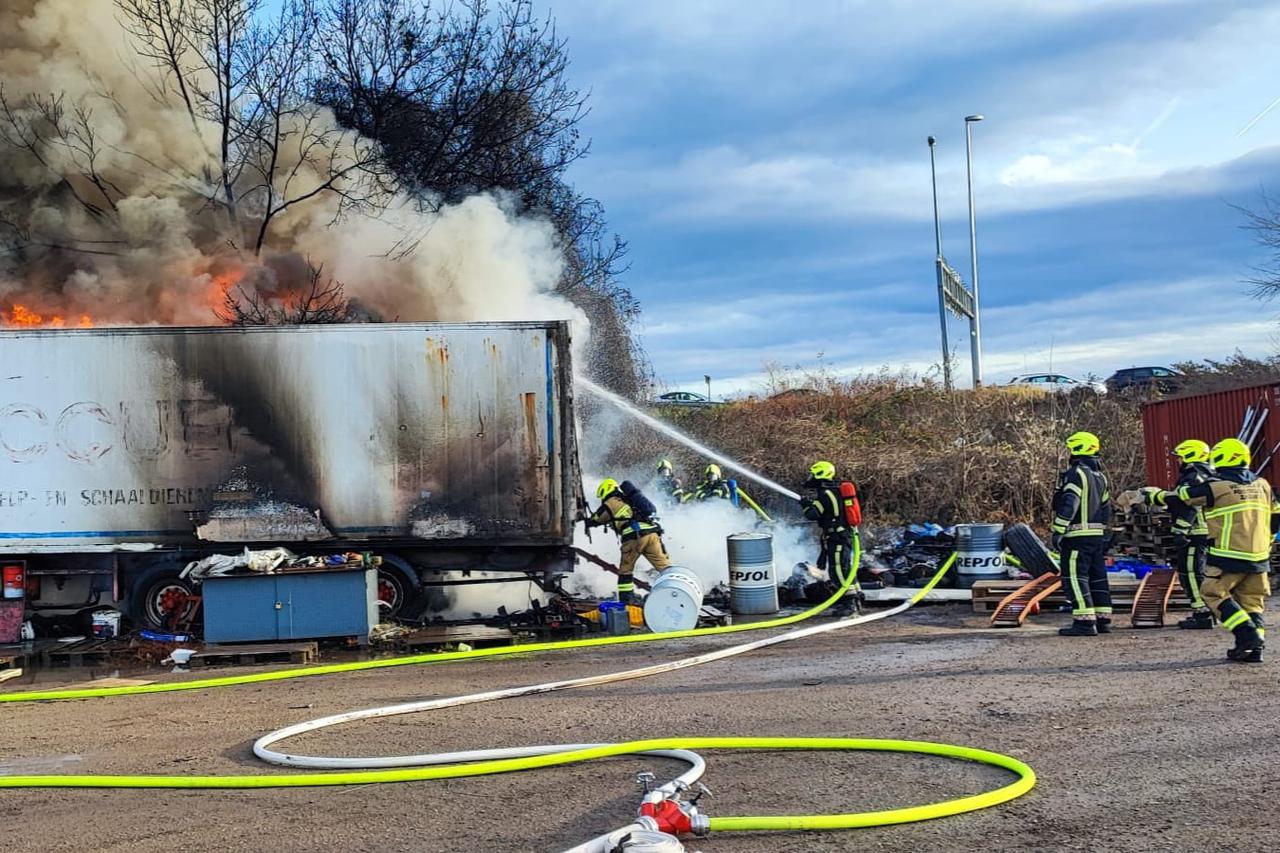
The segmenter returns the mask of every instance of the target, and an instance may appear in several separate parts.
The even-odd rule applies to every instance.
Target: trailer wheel
[[[1058,574],[1059,567],[1044,544],[1028,525],[1020,523],[1008,528],[1004,534],[1004,546],[1021,562],[1025,571],[1035,577],[1048,573]]]
[[[129,615],[147,629],[159,631],[169,630],[171,617],[179,614],[188,604],[188,600],[195,590],[195,586],[190,581],[180,578],[171,567],[159,567],[143,574],[133,585],[128,599]]]
[[[407,571],[411,571],[409,565],[402,560],[391,555],[384,555],[383,564],[377,571],[377,596],[379,603],[379,614],[381,618],[393,619],[404,613],[410,604],[416,599],[418,590]]]

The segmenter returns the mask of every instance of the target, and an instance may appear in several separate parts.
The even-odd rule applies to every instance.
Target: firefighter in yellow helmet
[[[1109,485],[1099,463],[1100,441],[1094,433],[1079,431],[1068,437],[1066,445],[1071,455],[1068,467],[1061,475],[1053,500],[1052,545],[1059,553],[1059,563],[1064,589],[1071,603],[1073,619],[1071,626],[1058,630],[1062,636],[1092,636],[1111,631],[1112,604],[1105,562],[1106,543],[1111,516]]]
[[[1213,470],[1209,463],[1212,448],[1205,442],[1197,439],[1186,439],[1173,448],[1172,454],[1181,460],[1179,475],[1173,494],[1156,489],[1144,489],[1144,497],[1148,503],[1166,505],[1172,517],[1172,528],[1175,549],[1174,562],[1182,588],[1188,595],[1192,608],[1192,615],[1178,623],[1180,629],[1212,629],[1213,615],[1204,601],[1201,592],[1210,542],[1209,531],[1203,506],[1189,506],[1176,496],[1177,488],[1201,485],[1212,477]]]
[[[691,498],[689,492],[685,490],[681,481],[674,473],[673,465],[669,459],[664,458],[659,460],[656,467],[657,473],[656,487],[659,494],[666,498],[669,503],[676,504],[683,503]]]
[[[635,601],[634,568],[639,557],[643,556],[655,570],[666,569],[671,563],[661,538],[662,530],[655,516],[648,512],[648,501],[630,500],[615,479],[605,479],[598,485],[597,494],[602,506],[586,521],[588,527],[595,525],[611,527],[619,537],[621,548],[617,589],[618,600],[626,605]]]
[[[724,478],[721,466],[712,462],[704,468],[703,478],[694,488],[692,498],[700,502],[715,499],[723,499],[740,508],[744,505],[754,511],[763,522],[773,522],[771,518],[758,503],[754,501],[746,491],[740,487],[736,481]]]
[[[1235,645],[1226,653],[1229,659],[1240,662],[1262,662],[1265,645],[1264,602],[1270,591],[1268,575],[1271,546],[1280,516],[1271,485],[1250,470],[1251,452],[1243,442],[1235,438],[1227,438],[1213,446],[1209,460],[1215,470],[1205,482],[1180,487],[1155,497],[1168,503],[1173,496],[1188,506],[1203,507],[1210,540],[1204,582],[1200,590],[1205,602],[1215,613],[1222,626],[1234,633]]]
[[[818,524],[820,531],[819,567],[827,571],[832,593],[844,585],[857,570],[852,561],[855,537],[859,535],[860,508],[852,484],[847,488],[848,495],[842,494],[842,481],[837,479],[835,466],[830,461],[817,461],[809,469],[810,476],[803,485],[805,489],[813,493],[813,497],[801,497],[800,502],[804,517]],[[847,615],[857,609],[863,593],[855,575],[851,581],[845,597],[833,610],[833,616]]]

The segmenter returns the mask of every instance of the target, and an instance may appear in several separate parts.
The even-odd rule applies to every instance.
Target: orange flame
[[[60,314],[53,315],[46,320],[44,316],[19,303],[13,303],[9,312],[0,308],[0,325],[22,328],[35,328],[45,326],[52,328],[65,328],[68,324],[66,318]],[[83,313],[75,324],[76,327],[85,328],[93,327],[94,323],[91,316]]]

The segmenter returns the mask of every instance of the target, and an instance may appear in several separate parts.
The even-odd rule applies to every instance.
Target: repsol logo
[[[998,554],[990,556],[962,555],[957,556],[956,562],[958,570],[986,568],[998,568],[1003,567],[1003,556]]]
[[[230,409],[216,400],[194,400],[123,402],[105,405],[94,401],[73,402],[58,411],[27,402],[14,402],[0,408],[0,451],[13,463],[34,463],[52,453],[58,453],[73,461],[87,464],[113,453],[122,453],[134,460],[156,460],[177,451],[188,456],[211,456],[234,451],[234,433]]]
[[[731,582],[763,582],[771,579],[771,572],[767,570],[751,570],[747,571],[733,569],[730,573]]]

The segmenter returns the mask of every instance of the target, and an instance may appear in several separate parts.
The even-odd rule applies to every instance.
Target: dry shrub
[[[827,459],[857,482],[866,510],[881,524],[928,520],[946,524],[967,521],[1029,522],[1045,526],[1058,471],[1067,458],[1062,440],[1073,431],[1084,428],[1100,435],[1113,493],[1143,484],[1143,452],[1140,414],[1135,400],[1097,396],[1089,392],[1053,396],[1032,390],[995,387],[949,393],[934,383],[903,376],[883,375],[846,380],[827,379],[806,385],[820,393],[741,401],[709,409],[662,408],[656,414],[703,442],[767,476],[794,487],[804,480],[812,460]],[[687,480],[694,480],[705,461],[645,427],[626,426],[608,461],[619,471],[638,472],[662,455],[673,459]],[[788,502],[776,495],[764,495],[775,508]]]

